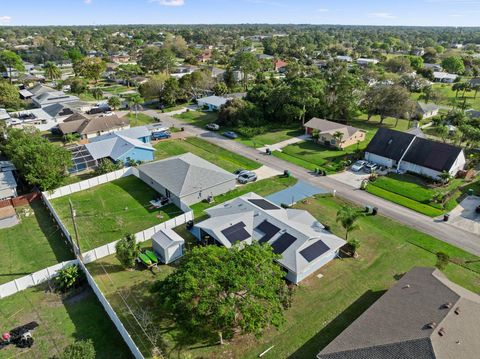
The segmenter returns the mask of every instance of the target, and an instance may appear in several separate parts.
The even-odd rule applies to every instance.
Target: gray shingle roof
[[[131,138],[114,133],[113,136],[102,140],[86,144],[85,146],[93,158],[96,160],[107,157],[109,157],[115,161],[124,155],[132,149],[137,148],[148,150],[153,152],[154,148],[148,143],[144,143],[134,138]]]
[[[428,359],[433,358],[470,359],[478,356],[480,349],[480,296],[450,281],[439,271],[433,268],[416,267],[407,273],[389,290],[334,340],[317,355],[318,359],[364,359],[391,359],[402,358]]]
[[[223,183],[235,180],[235,176],[219,167],[191,153],[187,153],[178,156],[155,162],[142,165],[138,167],[139,171],[144,173],[176,196],[181,197],[204,190],[208,189]]]

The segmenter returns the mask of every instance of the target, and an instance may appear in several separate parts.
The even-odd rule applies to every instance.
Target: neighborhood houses
[[[39,6],[28,0],[0,8],[0,358],[115,359],[222,358],[415,359],[474,359],[480,352],[480,36],[474,1],[455,2],[455,15],[444,0],[424,6],[408,3],[409,15],[385,1],[367,8],[356,2],[317,6],[311,1],[270,2],[154,1],[147,2],[79,1],[75,3],[43,1],[38,16],[26,16]],[[45,13],[55,14],[52,27]]]

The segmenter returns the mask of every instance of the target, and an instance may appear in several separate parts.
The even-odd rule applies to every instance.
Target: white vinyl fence
[[[4,298],[31,287],[35,286],[44,282],[56,276],[58,271],[59,270],[71,265],[79,263],[77,260],[71,260],[69,261],[62,262],[23,277],[14,280],[4,284],[0,285],[0,299]]]
[[[133,356],[137,359],[144,359],[144,357],[138,348],[128,332],[112,307],[96,283],[93,277],[83,263],[79,262],[80,266],[85,273],[88,282],[90,286],[94,292],[107,313],[110,318],[116,327],[122,337],[129,348]]]
[[[51,192],[43,192],[45,198],[50,200],[68,195],[85,190],[106,183],[125,177],[132,175],[138,177],[138,170],[134,167],[127,167],[119,170],[95,177],[79,182],[61,187]]]
[[[180,225],[184,224],[190,220],[193,220],[193,211],[190,211],[181,215],[164,222],[140,232],[135,234],[138,243],[146,241],[152,238],[154,234],[161,230],[161,229],[174,228]],[[115,241],[108,244],[83,253],[83,262],[87,264],[104,257],[116,253],[116,249],[115,246],[118,241]]]

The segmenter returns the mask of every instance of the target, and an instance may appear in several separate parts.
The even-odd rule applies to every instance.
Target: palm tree
[[[45,77],[53,81],[57,80],[61,78],[61,71],[53,62],[49,61],[45,63],[44,68]]]
[[[137,124],[138,120],[138,107],[146,101],[138,94],[135,94],[130,98],[129,103],[130,107],[133,107],[135,111],[135,124]]]
[[[476,84],[472,86],[472,90],[476,91],[475,92],[474,95],[474,99],[476,99],[478,91],[480,90],[480,84]]]
[[[458,82],[456,83],[454,83],[452,87],[452,90],[456,92],[456,94],[455,98],[459,97],[458,96],[458,92],[464,88],[464,83]]]
[[[343,132],[339,131],[337,131],[332,135],[338,145],[338,148],[342,149],[341,148],[341,144],[344,136]]]
[[[95,99],[99,100],[103,98],[103,92],[100,88],[96,87],[95,87],[90,90],[90,91],[92,95]]]
[[[356,222],[361,215],[361,212],[354,208],[344,205],[338,211],[336,217],[336,221],[340,223],[345,230],[345,240],[348,241],[348,234],[353,231],[360,228]]]

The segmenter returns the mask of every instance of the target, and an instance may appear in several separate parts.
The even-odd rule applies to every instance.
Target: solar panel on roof
[[[269,240],[276,234],[280,231],[280,229],[266,220],[265,220],[255,228],[260,231],[265,234],[264,235],[259,241],[259,243],[263,243],[268,241]]]
[[[232,244],[238,241],[243,241],[249,238],[250,234],[245,230],[245,224],[244,222],[240,222],[236,224],[221,231],[222,233],[227,239]]]
[[[311,262],[325,253],[330,249],[323,241],[317,241],[308,247],[299,252],[308,262]]]
[[[265,210],[270,210],[279,209],[281,208],[264,199],[249,199],[248,201],[257,206]]]
[[[272,244],[273,252],[277,254],[281,254],[296,241],[297,238],[287,233],[284,233]]]

